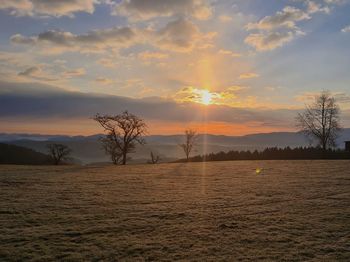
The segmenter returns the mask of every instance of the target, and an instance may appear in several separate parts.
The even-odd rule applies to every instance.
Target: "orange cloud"
[[[209,123],[201,122],[190,122],[185,124],[182,122],[166,122],[168,123],[152,121],[148,123],[149,127],[149,134],[164,134],[168,135],[175,134],[182,134],[186,128],[190,128],[195,129],[198,133],[207,134],[225,135],[238,136],[242,135],[260,133],[264,133],[286,131],[295,131],[293,127],[289,128],[273,127],[265,126],[258,122],[254,122],[241,124],[237,123],[215,122],[207,122]]]
[[[259,74],[253,73],[247,73],[245,74],[241,74],[239,77],[239,79],[246,79],[255,78],[259,77]]]

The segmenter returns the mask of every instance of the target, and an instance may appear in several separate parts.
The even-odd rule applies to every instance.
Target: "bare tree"
[[[160,157],[159,155],[155,155],[152,150],[150,153],[150,157],[151,157],[150,161],[147,162],[150,164],[156,164],[160,161]]]
[[[325,150],[328,148],[336,146],[336,140],[338,136],[341,129],[340,124],[340,111],[335,99],[329,92],[323,91],[320,95],[315,97],[315,101],[312,105],[307,105],[305,110],[303,113],[299,113],[297,117],[297,125],[304,134],[312,141],[316,141],[319,146]]]
[[[111,156],[113,162],[116,164],[120,161],[121,165],[125,165],[127,161],[127,155],[134,152],[137,144],[145,145],[145,141],[143,137],[146,133],[147,127],[142,119],[126,111],[121,114],[113,116],[109,115],[95,115],[93,119],[99,123],[103,127],[107,133],[107,136],[102,141],[105,152]]]
[[[184,143],[179,145],[183,150],[186,156],[187,162],[189,159],[189,157],[191,152],[197,141],[197,132],[193,130],[189,129],[187,130],[185,130],[185,141]]]
[[[102,144],[102,148],[104,149],[105,153],[111,157],[111,161],[112,161],[114,165],[119,165],[122,157],[122,152],[118,146],[114,141],[113,137],[109,135],[105,135],[107,136],[100,138],[100,140]]]
[[[69,155],[70,155],[72,151],[68,146],[60,144],[56,144],[54,143],[52,144],[48,144],[47,146],[49,155],[50,155],[53,160],[55,165],[59,165],[62,161],[67,160],[69,159]]]

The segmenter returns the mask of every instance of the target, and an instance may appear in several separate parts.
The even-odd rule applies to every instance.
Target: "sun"
[[[212,102],[213,98],[213,94],[207,90],[201,90],[200,98],[200,102],[205,105],[210,105]]]

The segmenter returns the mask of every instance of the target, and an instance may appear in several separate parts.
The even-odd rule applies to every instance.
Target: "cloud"
[[[319,12],[330,13],[333,5],[339,5],[344,4],[349,0],[294,0],[294,2],[303,2],[305,6],[306,6],[309,13],[314,13]]]
[[[117,65],[115,59],[107,58],[102,58],[100,59],[96,62],[106,68],[115,68]]]
[[[183,50],[187,50],[192,48],[194,44],[195,40],[199,35],[199,30],[196,25],[189,21],[182,19],[178,19],[180,20],[173,21],[169,23],[161,30],[158,33],[159,38],[158,43],[163,47],[167,48],[169,47],[173,49]]]
[[[245,74],[241,74],[239,77],[239,79],[248,79],[255,78],[259,77],[259,74],[253,73],[247,73]]]
[[[253,47],[258,51],[270,51],[282,46],[287,43],[292,41],[297,35],[303,34],[300,30],[296,25],[297,22],[305,20],[311,19],[308,13],[300,9],[293,7],[288,6],[282,9],[284,10],[278,12],[273,16],[267,16],[263,18],[257,23],[249,23],[246,27],[247,31],[254,30],[259,30],[259,33],[252,33],[247,36],[245,40],[245,43]]]
[[[54,30],[49,30],[41,33],[35,36],[24,36],[20,34],[15,34],[9,38],[13,44],[33,46],[45,51],[45,53],[50,53],[54,54],[66,52],[96,53],[111,50],[118,50],[121,48],[130,47],[137,44],[149,44],[156,47],[172,51],[185,52],[190,51],[195,47],[202,47],[209,43],[215,35],[214,33],[202,34],[197,26],[192,22],[186,19],[180,18],[166,24],[164,27],[158,30],[150,29],[143,29],[127,27],[115,27],[90,31],[84,34],[74,34],[70,32]]]
[[[193,86],[187,86],[182,88],[173,96],[174,100],[180,103],[197,103],[201,104],[206,103],[213,105],[217,105],[226,106],[234,108],[253,108],[260,107],[261,103],[258,102],[256,97],[250,96],[243,96],[244,91],[246,91],[249,87],[239,86],[231,86],[222,90],[218,91],[206,89],[191,87]],[[207,102],[209,96],[209,102]]]
[[[335,92],[334,97],[338,103],[345,104],[350,104],[350,95],[345,93],[336,93]]]
[[[233,51],[222,49],[221,48],[218,52],[218,54],[223,55],[225,55],[233,57],[241,57],[242,55],[238,53],[233,52]]]
[[[146,52],[142,52],[138,54],[138,57],[143,60],[158,59],[164,59],[169,57],[169,55],[165,53],[160,52],[156,52],[144,51]]]
[[[41,71],[40,67],[36,66],[34,66],[29,68],[28,68],[23,71],[19,72],[18,75],[21,76],[31,76],[35,75],[40,72],[41,72]]]
[[[296,36],[306,34],[300,30],[297,24],[302,21],[309,20],[311,19],[313,14],[322,12],[325,13],[330,13],[330,7],[326,4],[334,4],[339,2],[337,1],[322,1],[322,3],[310,0],[294,0],[294,2],[302,2],[306,5],[305,10],[290,6],[285,6],[282,10],[271,16],[265,16],[259,21],[254,23],[250,23],[245,26],[248,31],[257,30],[260,32],[250,34],[246,37],[245,42],[256,49],[258,51],[268,51],[282,46],[287,43],[292,41]]]
[[[296,96],[296,101],[306,103],[313,102],[320,94],[320,92],[305,92],[301,94]],[[332,92],[331,95],[335,98],[336,102],[343,105],[346,104],[350,104],[350,95],[346,93],[342,92]]]
[[[93,13],[94,11],[95,0],[64,0],[60,1],[34,0],[2,0],[0,3],[0,9],[9,10],[12,15],[21,16],[54,16],[58,17],[63,16],[73,16],[74,13],[78,12],[82,12]]]
[[[181,52],[186,52],[191,51],[195,47],[206,47],[207,45],[216,35],[212,33],[202,34],[197,26],[192,22],[188,20],[180,18],[174,21],[169,22],[167,25],[156,33],[156,45],[163,49]]]
[[[283,9],[283,10],[278,12],[273,16],[267,16],[262,19],[257,23],[251,23],[247,25],[247,29],[250,30],[256,29],[265,30],[272,30],[280,28],[287,28],[292,29],[296,27],[296,22],[309,19],[311,18],[308,13],[294,7],[288,6]]]
[[[58,81],[83,76],[87,74],[85,68],[76,68],[70,69],[65,66],[59,60],[59,64],[55,63],[50,65],[46,64],[41,64],[25,68],[17,74],[18,77],[31,79],[45,82],[50,81]],[[17,79],[21,81],[24,79]]]
[[[147,120],[170,122],[174,121],[187,123],[206,117],[208,121],[232,123],[237,123],[258,122],[262,125],[288,125],[288,119],[293,120],[295,113],[293,110],[282,110],[243,108],[238,108],[222,105],[212,105],[205,116],[203,113],[203,106],[196,103],[178,103],[173,100],[166,99],[159,97],[154,97],[139,99],[135,99],[117,96],[67,91],[53,86],[35,83],[16,83],[0,82],[0,119],[17,119],[21,118],[41,120],[44,124],[47,119],[55,118],[64,120],[73,119],[88,119],[98,112],[104,114],[106,113],[113,114],[119,113],[126,109],[133,113],[139,115]]]
[[[308,14],[309,13],[311,14],[321,12],[327,13],[331,13],[329,12],[331,11],[329,6],[322,6],[322,4],[318,3],[315,1],[308,0],[307,2],[306,0]],[[325,1],[326,3],[331,4],[336,2],[331,0],[329,2]]]
[[[206,0],[146,0],[123,0],[120,4],[116,5],[114,10],[114,14],[119,15],[125,16],[133,20],[148,20],[153,18],[162,17],[168,17],[177,15],[194,17],[201,20],[205,20],[209,18],[212,14],[211,7],[207,4]]]
[[[86,75],[86,72],[85,68],[75,68],[77,69],[68,70],[62,73],[62,76],[65,78],[70,78],[77,77],[81,76]]]
[[[95,79],[95,83],[96,82],[103,85],[109,85],[113,83],[114,81],[112,79],[101,77],[99,77]]]
[[[117,48],[122,46],[126,46],[136,40],[136,32],[132,29],[128,27],[114,27],[108,29],[94,30],[84,34],[77,35],[70,32],[51,30],[43,32],[36,36],[27,37],[19,34],[13,35],[10,39],[12,43],[17,44],[39,46],[37,47],[43,48],[53,53],[58,53],[66,51],[96,52],[97,52],[107,48]]]
[[[267,34],[261,33],[254,34],[250,34],[245,40],[245,44],[246,43],[253,47],[258,51],[267,51],[277,49],[275,48],[280,47],[287,43],[291,41],[295,38],[297,34],[293,33],[295,32],[271,32]]]
[[[264,87],[264,90],[271,92],[273,92],[283,89],[283,87],[279,86],[268,86]]]
[[[12,36],[11,37],[10,39],[12,43],[27,45],[33,45],[35,44],[37,39],[34,37],[26,37],[20,34],[16,34]]]
[[[231,16],[227,15],[220,15],[219,18],[220,21],[224,23],[227,23],[232,21],[233,19]]]
[[[13,53],[5,52],[0,51],[0,63],[13,63],[17,62],[17,61],[19,58],[17,53]]]
[[[56,81],[59,79],[50,73],[46,71],[45,65],[41,64],[39,65],[37,65],[29,67],[21,71],[17,74],[18,76],[24,78],[28,78],[41,81]]]
[[[341,30],[341,32],[346,33],[350,33],[350,25],[345,27]]]

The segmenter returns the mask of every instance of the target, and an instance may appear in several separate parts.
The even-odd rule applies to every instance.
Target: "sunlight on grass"
[[[262,174],[263,169],[261,168],[257,168],[255,172],[257,173],[255,174]]]

